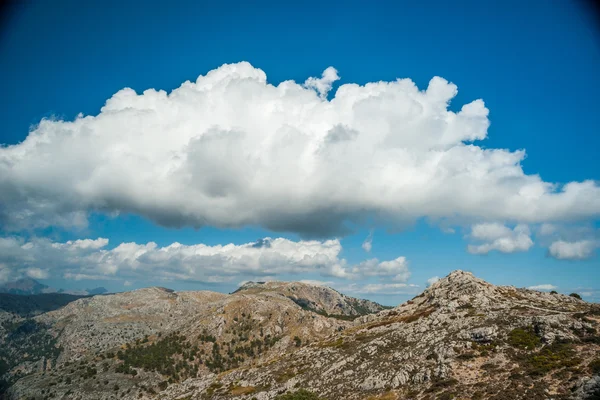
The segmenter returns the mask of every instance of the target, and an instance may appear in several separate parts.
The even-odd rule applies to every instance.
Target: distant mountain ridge
[[[23,278],[12,282],[8,282],[0,286],[0,293],[4,293],[20,295],[27,295],[44,293],[50,288],[46,285],[42,284],[31,278]]]
[[[29,277],[25,277],[11,282],[7,282],[1,285],[0,286],[0,293],[20,295],[32,295],[50,293],[61,293],[82,296],[103,294],[108,293],[107,288],[99,287],[93,289],[79,290],[72,290],[54,289]]]

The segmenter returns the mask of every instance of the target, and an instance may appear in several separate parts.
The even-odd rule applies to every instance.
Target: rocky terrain
[[[247,283],[232,295],[210,292],[175,292],[162,288],[149,288],[118,294],[81,298],[61,308],[32,317],[0,312],[0,372],[5,380],[4,397],[10,399],[219,399],[262,400],[292,398],[289,393],[303,393],[302,398],[341,399],[600,399],[600,307],[571,296],[491,285],[466,272],[456,270],[411,300],[392,309],[341,294],[330,288],[294,282]]]

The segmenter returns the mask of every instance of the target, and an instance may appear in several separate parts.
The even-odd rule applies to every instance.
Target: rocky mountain
[[[0,285],[0,294],[7,293],[5,294],[26,295],[34,295],[48,293],[61,293],[82,296],[104,294],[108,292],[104,287],[99,287],[91,289],[81,290],[67,290],[51,288],[47,285],[41,283],[31,278],[27,277]]]
[[[239,293],[256,294],[261,293],[266,295],[270,293],[277,295],[284,295],[306,310],[312,311],[326,316],[351,317],[345,319],[353,319],[352,317],[378,312],[386,308],[380,304],[367,300],[350,297],[340,293],[329,287],[298,282],[287,282],[271,281],[269,282],[248,282],[242,285],[235,293]]]
[[[124,293],[78,299],[60,308],[28,319],[4,311],[0,331],[0,371],[6,381],[4,396],[8,399],[243,399],[247,400],[292,399],[285,393],[297,393],[296,398],[347,399],[597,399],[600,394],[600,307],[569,296],[492,285],[465,272],[456,270],[411,300],[392,309],[351,298],[324,287],[298,283],[248,283],[231,295],[209,292],[175,292],[162,288],[150,288]]]

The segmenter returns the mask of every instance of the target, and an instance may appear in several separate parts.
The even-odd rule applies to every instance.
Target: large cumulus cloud
[[[111,97],[97,116],[80,116],[73,121],[43,120],[21,144],[0,148],[0,223],[6,231],[48,226],[83,226],[89,211],[139,214],[167,227],[201,226],[236,227],[255,224],[276,231],[289,231],[311,236],[324,236],[343,233],[367,220],[384,221],[393,227],[422,218],[464,223],[499,221],[518,223],[536,223],[594,218],[600,214],[600,188],[594,181],[572,182],[562,185],[545,182],[537,175],[526,175],[521,166],[526,152],[484,148],[475,144],[487,137],[488,111],[481,99],[464,105],[457,113],[448,110],[449,103],[457,93],[457,86],[435,76],[423,91],[410,80],[341,85],[329,100],[327,94],[339,77],[336,70],[328,67],[321,78],[309,78],[303,85],[288,80],[275,86],[268,83],[264,72],[244,62],[222,66],[168,93],[151,89],[140,93],[125,88]]]

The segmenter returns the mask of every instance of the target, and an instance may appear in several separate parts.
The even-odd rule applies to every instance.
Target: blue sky
[[[0,236],[6,240],[3,273],[6,279],[28,274],[57,287],[78,288],[103,285],[114,291],[159,284],[179,289],[233,290],[239,281],[262,276],[253,269],[232,270],[225,281],[207,282],[214,272],[192,276],[179,270],[203,270],[203,261],[177,255],[167,282],[157,260],[149,270],[90,261],[124,242],[193,245],[245,244],[266,237],[290,239],[294,257],[273,245],[281,270],[269,264],[263,277],[278,279],[311,279],[327,282],[354,295],[394,304],[425,288],[427,279],[462,268],[494,283],[521,286],[552,285],[562,292],[580,291],[591,300],[600,301],[599,220],[599,160],[600,27],[585,2],[458,2],[379,2],[374,6],[361,2],[253,2],[170,2],[167,8],[160,2],[112,2],[94,5],[65,0],[55,4],[39,1],[9,9],[0,36],[0,77],[6,98],[0,110],[3,126],[0,140],[11,152],[0,153],[0,214]],[[329,116],[327,106],[340,86],[409,78],[423,91],[436,75],[459,87],[447,110],[458,114],[463,105],[482,98],[488,111],[489,128],[481,127],[482,114],[453,129],[474,130],[486,138],[453,142],[454,147],[472,143],[482,150],[505,149],[504,157],[524,148],[527,155],[509,163],[523,168],[508,174],[519,183],[495,180],[500,169],[487,170],[488,157],[456,158],[483,170],[476,203],[481,210],[470,212],[461,207],[463,189],[439,188],[440,183],[420,182],[419,163],[412,169],[396,167],[394,157],[373,147],[368,160],[358,151],[328,155],[332,170],[318,172],[326,188],[340,184],[341,201],[333,191],[322,197],[298,184],[298,198],[293,191],[256,194],[252,186],[228,193],[236,207],[208,210],[189,196],[171,201],[162,195],[146,203],[147,196],[109,193],[109,184],[91,177],[104,167],[124,176],[140,174],[126,156],[103,158],[135,139],[157,169],[165,159],[160,150],[170,134],[176,136],[204,110],[181,106],[177,115],[160,108],[165,136],[137,131],[148,119],[127,114],[129,97],[115,100],[112,115],[123,114],[104,124],[120,131],[96,144],[97,163],[74,156],[85,144],[64,137],[69,131],[81,136],[86,129],[59,124],[79,115],[97,116],[109,98],[126,87],[140,95],[149,88],[169,92],[227,63],[250,62],[251,66],[223,72],[255,76],[255,67],[265,72],[268,85],[293,80],[315,95],[302,104],[324,110],[322,119],[311,116],[285,123],[303,134],[301,127],[325,124],[310,134],[323,135],[339,121],[343,132],[356,132],[359,137],[378,135],[382,128],[376,118],[405,123],[403,107],[382,94],[372,121],[367,111]],[[244,150],[228,142],[231,153],[186,152],[212,186],[224,187],[244,175],[244,169],[230,168]],[[424,149],[429,137],[435,140],[440,114],[421,121],[424,132],[407,124],[410,140],[393,127],[386,138],[417,160],[449,145],[436,143]],[[344,183],[351,187],[354,176],[335,170],[334,165],[392,168],[384,183],[361,176],[369,195],[344,193]],[[296,265],[301,240],[339,240],[339,247],[327,261]],[[87,247],[85,254],[55,253],[46,264],[41,259],[47,245],[85,239],[108,238],[108,245]],[[264,85],[240,86],[239,92],[226,94],[222,102],[229,104],[243,96],[237,108],[259,102],[268,95]],[[539,195],[539,210],[528,213],[518,202],[504,202],[513,192],[522,197],[525,187]],[[264,177],[281,167],[282,185],[298,178],[292,167],[271,160]],[[52,145],[29,148],[19,145],[35,129]],[[405,199],[399,182],[417,185],[424,197]],[[234,119],[220,118],[243,132],[254,128],[253,119]],[[563,183],[588,181],[585,190],[560,191]],[[323,90],[304,82],[311,76],[332,87]],[[538,192],[540,182],[560,184],[542,196]],[[37,243],[39,255],[27,257],[26,242]],[[428,204],[429,189],[441,200],[446,192],[449,200]],[[91,263],[75,280],[75,263]],[[386,272],[379,263],[404,257]],[[361,245],[372,231],[372,249],[367,253]],[[48,127],[35,128],[44,117],[57,123]],[[321,74],[330,66],[337,70],[333,79]],[[275,126],[273,115],[255,125]],[[147,178],[161,192],[169,185]],[[380,199],[387,189],[395,193],[388,201]],[[206,113],[207,128],[219,125]],[[332,272],[339,263],[349,276]],[[263,139],[260,130],[252,134],[253,143]],[[238,252],[218,255],[236,261]],[[294,96],[278,107],[293,107]],[[34,163],[47,156],[50,167]],[[306,216],[297,210],[310,203]],[[248,218],[234,216],[248,208]],[[337,229],[340,219],[349,229]],[[207,93],[212,100],[224,93]],[[303,228],[303,219],[315,229]],[[319,255],[318,245],[309,257]],[[72,217],[78,223],[62,223]],[[233,158],[221,164],[228,153]],[[375,258],[373,266],[363,262]]]

